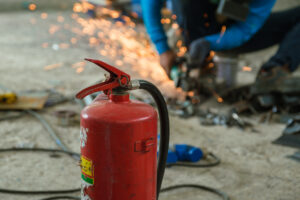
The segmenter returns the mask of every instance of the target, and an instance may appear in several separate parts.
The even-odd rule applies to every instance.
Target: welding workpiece
[[[84,108],[81,114],[81,128],[80,132],[81,148],[81,157],[82,187],[81,198],[87,200],[129,200],[133,199],[140,200],[157,200],[163,178],[169,146],[169,123],[167,107],[163,97],[157,88],[152,84],[143,80],[131,80],[130,75],[116,68],[98,60],[86,59],[109,72],[110,76],[106,81],[89,87],[79,92],[76,97],[80,99],[95,92],[103,91],[105,94],[99,94],[91,104]],[[148,104],[130,99],[127,91],[139,88],[148,91],[152,96],[157,104],[159,115],[161,136],[159,158],[157,162],[157,122],[158,118],[156,110]]]

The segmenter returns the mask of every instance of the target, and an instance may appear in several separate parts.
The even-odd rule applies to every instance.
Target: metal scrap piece
[[[300,162],[300,151],[296,152],[294,154],[287,156],[287,157],[295,160],[299,162]]]
[[[283,134],[291,135],[292,134],[299,134],[300,132],[300,116],[297,117],[289,120],[286,128],[284,129]]]

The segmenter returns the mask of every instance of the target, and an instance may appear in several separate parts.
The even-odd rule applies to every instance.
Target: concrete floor
[[[222,158],[222,164],[217,167],[206,169],[188,169],[180,167],[176,167],[166,170],[163,187],[176,184],[187,183],[195,183],[215,187],[224,191],[234,200],[240,199],[247,200],[259,199],[292,200],[300,199],[300,176],[299,163],[288,159],[284,156],[294,153],[294,149],[271,144],[271,142],[280,135],[285,125],[280,124],[260,124],[257,117],[249,118],[261,133],[254,133],[233,128],[217,127],[202,127],[196,117],[186,120],[171,115],[171,142],[176,143],[185,143],[207,148]],[[96,47],[89,44],[90,36],[76,34],[76,28],[82,28],[72,17],[72,11],[48,11],[46,20],[41,18],[44,11],[28,12],[0,12],[0,84],[8,87],[16,91],[39,89],[55,88],[67,95],[73,95],[80,89],[97,81],[103,77],[103,72],[91,64],[87,65],[82,73],[76,73],[77,67],[73,65],[82,61],[86,57],[102,59],[110,63],[115,63],[118,59],[99,55],[99,51],[103,47],[102,43]],[[66,189],[80,186],[80,170],[76,162],[67,157],[55,158],[50,157],[46,154],[41,155],[23,154],[2,154],[0,158],[0,187],[25,189]],[[36,147],[43,147],[56,148],[55,144],[40,124],[31,117],[27,116],[20,119],[0,122],[0,148],[6,148],[21,145],[32,145]],[[79,126],[61,127],[56,125],[52,112],[63,108],[72,109],[80,113],[80,107],[74,103],[67,103],[46,110],[41,113],[55,128],[66,145],[74,151],[79,152]],[[160,200],[175,200],[184,199],[188,200],[203,199],[211,200],[219,198],[206,192],[189,189],[184,189],[160,195]],[[160,87],[165,93],[169,86],[165,85],[164,74],[160,80],[152,76],[154,72],[150,70],[148,74],[140,73],[138,68],[131,63],[125,63],[122,69],[132,74],[136,78],[142,78],[146,76]],[[255,69],[274,52],[275,48],[243,57],[244,61]],[[15,199],[22,200],[38,200],[45,196],[30,196],[8,195],[0,193],[0,199],[11,200]],[[255,76],[255,70],[249,73],[244,72],[239,74],[239,80],[253,80]],[[158,65],[155,54],[144,59],[154,65]],[[223,109],[220,105],[211,100],[206,106],[212,106]],[[57,68],[46,71],[45,67],[56,63]],[[70,41],[72,37],[76,37],[78,41],[75,45]],[[58,16],[63,17],[64,21],[58,20]],[[48,32],[56,31],[53,35]],[[97,28],[97,32],[104,31]],[[142,28],[137,30],[143,32]]]

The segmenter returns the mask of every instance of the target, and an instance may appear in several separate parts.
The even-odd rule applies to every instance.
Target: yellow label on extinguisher
[[[89,183],[92,184],[94,184],[94,168],[93,164],[91,160],[83,156],[81,156],[81,160],[80,167],[81,165],[82,176],[83,180],[84,180]]]

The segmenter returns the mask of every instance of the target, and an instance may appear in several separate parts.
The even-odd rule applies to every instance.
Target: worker
[[[248,13],[243,21],[235,20],[216,14],[216,9],[218,8],[220,0],[172,0],[172,11],[177,17],[177,21],[183,32],[186,44],[189,50],[189,54],[192,59],[202,62],[211,50],[216,51],[228,51],[240,53],[250,52],[266,48],[279,43],[280,45],[275,55],[268,60],[262,67],[260,72],[269,70],[276,67],[280,67],[289,73],[295,70],[300,63],[300,6],[291,9],[270,14],[276,0],[248,0]],[[161,22],[161,9],[164,4],[164,0],[142,0],[141,2],[143,13],[143,18],[147,31],[159,54],[161,65],[165,70],[169,74],[171,68],[175,61],[176,55],[172,49],[168,46],[166,34],[164,32]],[[239,1],[237,0],[227,0],[230,1]]]

